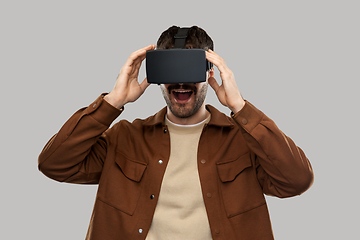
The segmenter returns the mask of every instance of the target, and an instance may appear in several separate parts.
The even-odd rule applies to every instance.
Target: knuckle
[[[130,54],[130,57],[131,59],[135,57],[136,56],[136,52],[134,52]]]

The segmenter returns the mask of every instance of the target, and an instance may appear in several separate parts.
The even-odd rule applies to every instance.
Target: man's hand
[[[207,60],[213,63],[217,67],[220,72],[220,75],[222,82],[221,86],[219,85],[214,77],[214,73],[212,69],[210,72],[210,76],[208,80],[209,84],[214,90],[221,104],[229,108],[234,114],[241,110],[245,104],[245,102],[240,93],[235,80],[234,76],[232,72],[226,65],[225,61],[217,54],[211,50],[206,51],[206,56]]]
[[[144,92],[146,88],[150,85],[147,81],[146,77],[139,85],[138,78],[139,70],[142,62],[146,56],[146,51],[155,49],[155,45],[150,45],[132,53],[122,68],[118,77],[115,85],[112,91],[104,97],[106,101],[115,107],[119,109],[127,103],[136,101]]]

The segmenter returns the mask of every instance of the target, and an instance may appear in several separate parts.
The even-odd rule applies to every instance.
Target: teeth
[[[180,93],[190,93],[193,91],[181,90],[177,90],[179,91],[175,91],[173,92]]]

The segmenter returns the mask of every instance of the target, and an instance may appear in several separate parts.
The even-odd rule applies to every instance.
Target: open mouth
[[[178,103],[184,103],[188,102],[191,97],[193,93],[193,91],[191,90],[180,89],[176,89],[171,91],[175,99]]]

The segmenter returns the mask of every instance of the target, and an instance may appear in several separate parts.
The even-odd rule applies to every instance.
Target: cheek
[[[208,84],[205,84],[201,86],[198,90],[197,96],[196,98],[201,101],[204,101],[206,97],[207,94]]]
[[[205,93],[208,87],[208,82],[207,81],[205,82],[200,83],[198,87],[197,88],[198,92],[204,92],[205,90]]]

